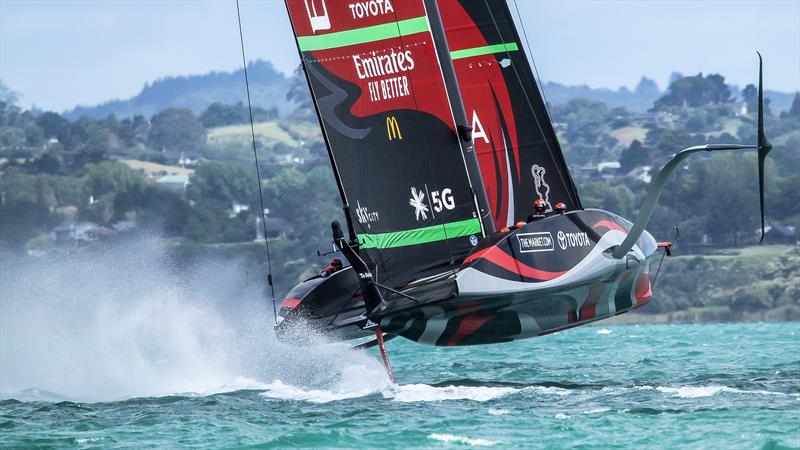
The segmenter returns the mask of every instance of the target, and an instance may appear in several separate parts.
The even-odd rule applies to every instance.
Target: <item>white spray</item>
[[[367,354],[348,351],[344,345],[296,349],[277,342],[273,336],[271,307],[262,294],[264,286],[248,281],[246,265],[229,261],[208,261],[178,270],[169,261],[158,239],[143,239],[114,246],[104,251],[20,258],[5,254],[0,259],[0,396],[18,398],[32,395],[90,401],[186,393],[209,393],[248,388],[259,389],[278,380],[298,386],[328,389],[350,383],[348,379],[373,380],[380,385],[386,384],[380,363]]]

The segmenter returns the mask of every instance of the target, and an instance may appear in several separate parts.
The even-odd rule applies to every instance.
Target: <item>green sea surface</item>
[[[266,339],[249,350],[258,361],[240,376],[224,371],[207,376],[209,359],[200,359],[195,368],[163,381],[156,372],[141,372],[132,360],[130,377],[141,376],[147,383],[106,393],[117,400],[87,401],[109,378],[66,384],[50,383],[84,398],[71,398],[69,392],[46,391],[34,384],[4,394],[0,406],[0,448],[42,448],[57,447],[258,448],[315,447],[338,448],[447,448],[470,447],[519,448],[650,448],[767,449],[800,448],[800,323],[780,323],[649,325],[605,325],[601,323],[543,337],[499,345],[438,349],[398,339],[386,343],[399,385],[389,383],[375,351],[351,351],[343,344],[330,344],[309,348],[294,348]],[[166,368],[175,354],[162,354]],[[118,377],[125,377],[125,367],[117,367]],[[31,384],[46,378],[31,376]],[[70,372],[53,375],[70,378]]]

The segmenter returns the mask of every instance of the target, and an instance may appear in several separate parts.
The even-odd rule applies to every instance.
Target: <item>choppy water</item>
[[[350,351],[340,344],[299,351],[268,341],[265,348],[251,348],[266,355],[260,374],[252,372],[224,380],[208,376],[208,369],[184,373],[186,389],[169,376],[165,388],[176,390],[152,396],[91,403],[69,397],[69,392],[45,392],[32,385],[15,392],[6,392],[0,406],[0,446],[159,447],[458,447],[475,446],[551,448],[574,446],[590,448],[628,447],[651,448],[800,448],[800,324],[793,323],[774,324],[650,325],[591,326],[526,341],[499,345],[450,349],[426,347],[397,339],[387,343],[400,386],[390,385],[374,353]],[[91,385],[74,392],[92,393]],[[120,376],[125,379],[125,367],[119,367]],[[153,391],[160,387],[153,378]]]
[[[515,343],[480,347],[432,348],[397,339],[387,343],[400,385],[390,385],[375,352],[355,352],[340,344],[298,349],[276,342],[271,336],[271,309],[264,301],[247,264],[210,260],[177,269],[155,238],[124,243],[104,251],[14,259],[5,254],[0,259],[0,447],[160,447],[388,447],[392,448],[492,446],[496,448],[623,447],[654,448],[800,448],[800,323],[758,324],[591,326]]]

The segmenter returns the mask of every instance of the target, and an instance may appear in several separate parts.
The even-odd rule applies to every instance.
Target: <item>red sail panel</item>
[[[423,0],[348,2],[328,0],[288,0],[287,5],[306,73],[325,133],[333,166],[337,171],[345,202],[350,206],[351,218],[365,259],[381,283],[394,287],[456,267],[482,234],[446,88]]]
[[[550,208],[559,201],[564,201],[569,209],[581,208],[580,202],[543,101],[528,63],[505,1],[489,2],[470,0],[438,0],[447,38],[467,115],[472,122],[474,143],[496,228],[510,225],[532,213],[532,202],[537,198],[543,198]]]
[[[452,116],[430,33],[422,27],[427,27],[425,8],[421,1],[407,1],[355,2],[348,4],[339,1],[305,0],[289,0],[288,4],[296,34],[301,42],[301,48],[315,49],[306,56],[308,60],[321,65],[337,78],[355,84],[359,91],[349,111],[355,117],[365,117],[393,110],[412,109],[432,114],[454,129]],[[318,20],[324,11],[328,20],[313,30],[307,5]],[[403,26],[409,27],[402,36],[398,36]],[[332,45],[339,45],[332,48],[324,48]],[[425,99],[417,104],[417,99]],[[334,36],[326,40],[325,36]]]

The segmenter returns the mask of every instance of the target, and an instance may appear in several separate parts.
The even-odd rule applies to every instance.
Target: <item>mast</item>
[[[428,17],[431,33],[433,37],[445,84],[450,105],[456,125],[463,156],[474,198],[476,209],[479,215],[484,236],[494,233],[495,228],[489,203],[482,177],[472,137],[472,130],[467,117],[446,38],[445,32],[437,2],[436,0],[423,0]]]

